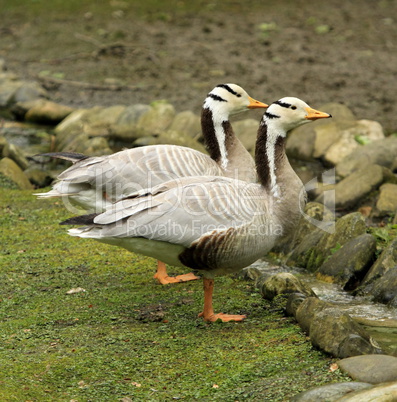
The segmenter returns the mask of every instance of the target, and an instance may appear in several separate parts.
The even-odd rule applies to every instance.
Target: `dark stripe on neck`
[[[241,97],[241,94],[239,94],[231,88],[226,84],[221,84],[217,85],[217,87],[226,89],[229,92],[234,95],[238,97]]]
[[[219,96],[211,93],[207,95],[209,96],[207,97],[209,97],[217,101],[222,102],[226,102],[228,101]]]
[[[212,159],[218,162],[221,158],[221,154],[215,132],[215,129],[213,119],[212,111],[207,108],[202,108],[201,121],[202,132],[206,148],[209,154]]]
[[[268,112],[265,112],[264,115],[266,117],[269,119],[273,119],[280,118],[280,116],[272,114]]]
[[[276,104],[282,107],[286,108],[290,108],[291,106],[291,104],[277,100],[279,101],[274,102],[274,104]]]
[[[255,160],[258,177],[261,184],[266,188],[270,190],[271,182],[270,170],[269,161],[269,157],[267,153],[267,149],[268,127],[266,123],[260,125],[257,138],[255,152]],[[275,145],[274,155],[275,161],[274,160],[275,173],[276,175],[278,167],[283,160],[285,156],[285,138],[278,136]]]

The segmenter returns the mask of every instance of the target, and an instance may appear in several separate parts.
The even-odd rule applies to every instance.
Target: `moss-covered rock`
[[[349,290],[353,289],[358,285],[360,280],[364,277],[367,271],[373,262],[376,249],[376,240],[371,234],[363,234],[349,241],[328,258],[319,268],[317,272],[317,277],[322,280],[329,278],[334,282],[341,284],[345,289]]]
[[[21,189],[27,190],[29,189],[33,189],[32,185],[20,167],[11,159],[6,157],[0,160],[0,174],[6,177],[17,185]]]

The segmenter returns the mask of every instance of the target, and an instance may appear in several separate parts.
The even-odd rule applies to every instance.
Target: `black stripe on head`
[[[234,95],[238,97],[241,97],[241,94],[238,93],[231,88],[226,84],[221,84],[217,85],[217,87],[226,89],[229,92]]]
[[[276,104],[282,107],[286,108],[290,108],[292,105],[288,103],[280,101],[280,100],[277,101],[273,103]]]
[[[271,119],[280,118],[280,116],[269,113],[270,112],[265,112],[264,115],[266,118]]]
[[[228,101],[219,96],[211,93],[207,95],[209,96],[207,97],[209,97],[217,101],[222,102],[226,102]]]

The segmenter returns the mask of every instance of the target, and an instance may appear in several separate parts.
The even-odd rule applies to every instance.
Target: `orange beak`
[[[261,102],[254,99],[250,97],[249,96],[249,100],[250,102],[248,106],[246,106],[250,109],[261,108],[266,108],[269,106],[266,104]]]
[[[306,108],[307,114],[305,117],[306,119],[311,120],[315,120],[323,118],[331,118],[332,116],[330,114],[313,109],[313,108],[308,107]]]

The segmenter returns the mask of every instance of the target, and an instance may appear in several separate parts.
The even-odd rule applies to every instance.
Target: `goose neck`
[[[263,121],[259,127],[257,140],[256,144],[255,159],[259,182],[276,197],[280,197],[280,191],[278,177],[286,161],[285,144],[286,133],[284,131],[274,128],[272,129],[266,121]]]
[[[209,108],[203,108],[201,119],[202,131],[206,147],[209,153],[210,157],[220,165],[222,169],[226,169],[228,165],[228,150],[233,143],[235,138],[235,136],[227,115],[220,113],[215,113]]]

